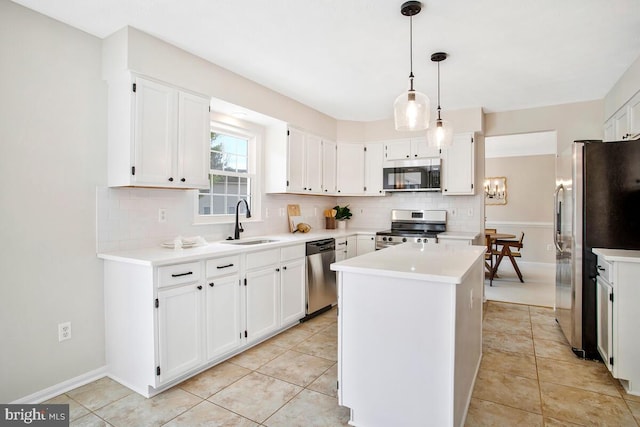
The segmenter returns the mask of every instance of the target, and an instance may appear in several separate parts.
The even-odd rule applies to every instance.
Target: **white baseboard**
[[[100,368],[62,382],[11,402],[13,404],[36,404],[50,399],[66,392],[84,385],[106,376],[108,367],[104,366]]]

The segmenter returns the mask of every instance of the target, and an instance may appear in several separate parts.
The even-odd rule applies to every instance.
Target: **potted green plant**
[[[352,214],[350,210],[348,205],[342,207],[338,205],[337,205],[333,208],[336,212],[335,218],[337,222],[338,220],[338,228],[342,229],[346,228],[346,221],[352,217]]]

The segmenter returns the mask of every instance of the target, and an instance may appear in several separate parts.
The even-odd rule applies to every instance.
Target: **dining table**
[[[505,240],[517,238],[514,234],[494,232],[485,232],[485,237],[487,248],[487,253],[491,254],[490,259],[490,263],[485,262],[485,266],[487,269],[490,282],[497,276],[497,270],[499,265],[499,261],[493,266],[493,247],[497,240]],[[505,255],[513,259],[512,257],[508,248],[506,249],[503,247],[499,256],[500,262]],[[508,253],[503,254],[504,251],[509,251]],[[521,280],[521,275],[519,274]]]

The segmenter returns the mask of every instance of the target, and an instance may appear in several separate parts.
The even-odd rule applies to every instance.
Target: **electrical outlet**
[[[166,209],[162,208],[161,207],[158,211],[158,222],[161,223],[165,223],[166,221]]]
[[[65,340],[71,339],[71,322],[66,322],[58,324],[58,328],[59,342],[61,342]]]

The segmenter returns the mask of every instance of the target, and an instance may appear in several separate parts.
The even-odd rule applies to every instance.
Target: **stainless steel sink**
[[[278,240],[268,239],[260,239],[258,240],[228,240],[222,241],[219,243],[238,245],[254,245],[278,242]]]

